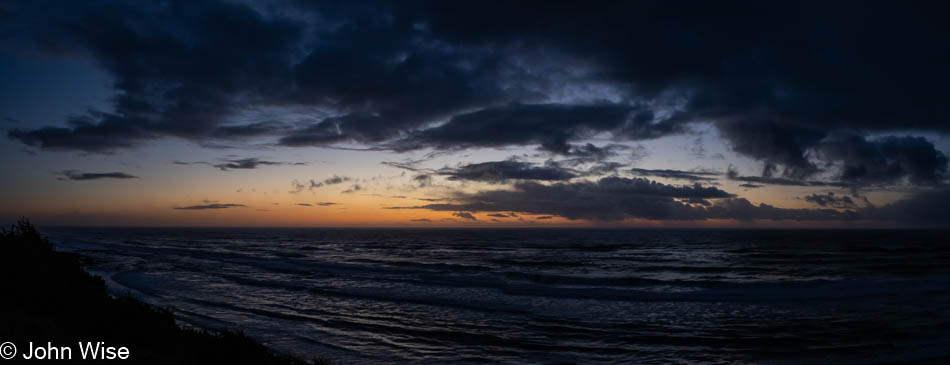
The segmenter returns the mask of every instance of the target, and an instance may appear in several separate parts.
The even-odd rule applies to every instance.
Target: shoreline
[[[332,364],[330,360],[319,358],[304,360],[275,350],[252,338],[239,329],[217,329],[205,328],[183,320],[169,309],[156,306],[132,295],[132,288],[126,288],[129,295],[121,295],[121,288],[107,287],[104,277],[86,271],[81,254],[58,251],[29,221],[21,220],[9,229],[0,231],[0,247],[5,251],[0,257],[0,275],[6,283],[4,293],[8,300],[0,302],[0,310],[10,315],[0,319],[0,338],[4,340],[3,359],[89,359],[90,352],[80,352],[83,343],[90,345],[100,344],[103,350],[95,355],[140,364],[189,364],[214,363],[287,365]]]

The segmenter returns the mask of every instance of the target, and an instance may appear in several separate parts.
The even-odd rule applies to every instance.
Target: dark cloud
[[[624,166],[621,162],[601,161],[600,157],[590,159],[573,157],[558,161],[551,159],[542,164],[520,161],[515,156],[507,160],[465,164],[454,167],[446,167],[439,169],[423,168],[415,164],[407,165],[403,163],[383,162],[383,164],[412,171],[418,173],[410,178],[416,187],[427,187],[435,184],[433,178],[437,176],[443,176],[452,181],[474,181],[498,184],[522,180],[545,181],[566,181],[581,176],[595,176],[612,173]],[[615,146],[605,146],[603,150],[613,150],[622,148]]]
[[[306,186],[297,180],[296,179],[291,181],[292,190],[288,192],[293,194],[298,193],[306,189]]]
[[[210,163],[201,161],[190,162],[182,161],[177,161],[177,160],[172,162],[172,164],[179,165],[211,165]]]
[[[328,178],[323,181],[323,184],[328,185],[333,185],[342,183],[351,180],[351,178],[346,176],[341,176],[335,175],[329,178]]]
[[[476,221],[477,221],[477,218],[472,214],[468,212],[464,212],[458,211],[460,212],[455,212],[452,214],[453,216],[469,220]]]
[[[571,145],[567,155],[573,157],[575,162],[590,162],[603,161],[620,154],[620,151],[626,150],[630,150],[631,148],[625,145],[615,144],[610,144],[601,147],[590,143],[578,145]]]
[[[807,153],[809,149],[817,145],[828,131],[822,129],[807,127],[790,126],[767,120],[745,119],[720,121],[717,125],[720,134],[730,142],[734,150],[740,153],[765,161],[767,168],[763,173],[763,177],[773,177],[776,162],[786,167],[783,173],[784,178],[799,179],[809,177],[820,170],[808,157]]]
[[[688,171],[664,169],[646,169],[634,168],[630,171],[637,175],[644,176],[696,181],[709,181],[716,180],[716,177],[722,175],[721,173],[704,171]]]
[[[793,169],[787,160],[782,177],[774,176],[779,166],[771,162],[766,163],[761,177],[753,176],[740,176],[731,167],[728,173],[729,179],[753,183],[778,185],[858,187],[907,183],[915,185],[937,185],[945,183],[948,163],[948,158],[944,153],[936,149],[931,142],[922,137],[904,136],[905,137],[889,136],[873,139],[849,133],[833,133],[810,145],[816,161],[820,161],[829,166],[835,166],[835,180],[807,180],[805,178],[820,170],[810,161],[803,162]],[[779,161],[779,159],[770,159],[769,161]]]
[[[310,190],[322,187],[326,185],[334,185],[338,184],[352,180],[351,177],[334,175],[334,176],[327,178],[322,181],[309,180],[309,185],[308,189]]]
[[[601,162],[591,165],[585,169],[578,169],[578,173],[584,176],[599,176],[608,174],[612,174],[616,172],[627,165],[623,163],[617,162],[608,161],[604,162]],[[557,164],[545,163],[548,165],[557,166]]]
[[[820,194],[816,193],[803,197],[804,200],[822,207],[826,207],[848,209],[853,209],[857,208],[857,204],[851,197],[844,195],[836,195],[832,192],[828,192],[824,194]]]
[[[427,169],[419,167],[416,163],[410,162],[402,162],[382,161],[381,164],[401,169],[415,172],[424,171],[430,171]]]
[[[432,202],[444,201],[448,199],[440,198],[415,198],[413,199],[418,200]]]
[[[673,132],[672,127],[658,127],[653,130],[649,121],[637,121],[637,117],[629,117],[637,108],[626,105],[610,104],[597,105],[529,104],[511,104],[453,116],[448,122],[438,127],[427,129],[396,143],[394,149],[403,150],[430,147],[449,149],[473,147],[501,147],[515,145],[539,145],[546,151],[564,154],[577,153],[585,155],[601,151],[590,151],[589,147],[578,148],[570,145],[569,141],[592,135],[599,132],[616,131],[631,124],[641,124],[636,131],[628,136],[632,139],[642,139],[653,138]]]
[[[547,220],[552,219],[555,217],[551,216],[540,216],[534,219],[539,220]]]
[[[211,165],[223,171],[235,169],[255,169],[260,166],[281,165],[285,163],[279,162],[261,160],[257,158],[246,158],[242,159],[238,159],[226,160],[222,163]]]
[[[321,181],[311,179],[306,182],[301,182],[297,180],[293,180],[291,183],[293,190],[289,191],[292,193],[298,193],[304,190],[311,191],[325,186],[338,184],[352,180],[352,178],[345,176],[334,175]]]
[[[354,184],[349,188],[341,192],[341,193],[345,193],[345,194],[357,192],[363,189],[363,187],[359,184]]]
[[[903,137],[890,136],[870,140],[864,137],[855,135],[844,135],[831,138],[819,147],[819,152],[831,160],[843,163],[839,179],[861,185],[872,184],[888,184],[898,182],[904,179],[914,184],[927,185],[939,184],[945,181],[948,162],[948,157],[924,138],[907,136]]]
[[[562,181],[573,179],[576,175],[565,169],[546,166],[538,167],[531,163],[510,160],[467,164],[454,168],[446,168],[438,170],[438,174],[445,176],[450,180],[475,181],[494,183],[502,183],[512,180]]]
[[[212,137],[224,139],[240,139],[263,136],[275,135],[283,131],[289,131],[292,127],[284,123],[271,121],[269,122],[263,122],[240,125],[232,125],[217,127],[211,133]]]
[[[840,211],[833,209],[791,209],[775,207],[764,203],[756,205],[714,187],[669,185],[642,179],[630,179],[615,177],[607,177],[595,182],[558,183],[550,185],[527,182],[515,184],[513,190],[495,190],[466,194],[458,194],[452,203],[431,204],[413,207],[396,207],[392,209],[424,209],[438,211],[496,212],[510,211],[528,214],[559,216],[572,220],[579,219],[614,221],[635,218],[658,220],[703,220],[708,219],[821,221],[830,220],[855,220],[868,215],[857,211]]]
[[[295,2],[268,6],[212,0],[197,2],[170,1],[157,3],[81,2],[44,6],[31,3],[14,7],[3,32],[34,41],[47,54],[90,53],[114,80],[113,109],[107,112],[93,110],[53,126],[22,126],[8,131],[8,137],[42,149],[108,152],[169,136],[201,142],[267,137],[284,146],[321,146],[350,142],[403,151],[421,148],[450,149],[533,145],[551,153],[599,158],[582,140],[595,135],[617,140],[651,139],[687,131],[692,123],[710,122],[735,151],[766,163],[763,177],[806,181],[833,167],[841,180],[858,185],[899,183],[932,185],[943,181],[946,159],[929,141],[907,137],[868,138],[911,131],[948,134],[950,107],[943,99],[950,76],[945,38],[949,30],[939,3],[863,4],[795,2],[681,3],[635,2],[583,4],[527,2],[378,2],[362,3]],[[288,121],[286,109],[307,111]]]
[[[579,145],[571,145],[571,150],[561,159],[549,159],[543,164],[547,168],[563,170],[565,173],[576,174],[580,176],[597,176],[616,173],[621,168],[635,161],[646,157],[647,153],[644,147],[639,145],[635,147],[617,144],[609,144],[602,146],[597,146],[590,143]],[[618,158],[626,162],[619,162],[612,159]]]
[[[330,202],[319,202],[315,204],[319,206],[329,206],[338,205],[338,203]]]
[[[183,161],[173,161],[172,163],[176,165],[206,165],[214,167],[220,170],[225,171],[236,169],[255,169],[262,166],[287,165],[292,165],[296,166],[305,165],[308,163],[302,162],[289,162],[269,161],[258,158],[241,158],[239,159],[223,159],[218,163],[214,163],[202,161],[195,161],[191,162]]]
[[[508,212],[562,217],[573,220],[579,219],[613,221],[634,218],[665,220],[695,220],[718,219],[750,220],[835,221],[850,221],[859,220],[886,221],[903,226],[944,227],[950,223],[950,214],[943,208],[950,203],[950,190],[937,190],[915,193],[908,198],[883,206],[875,207],[862,198],[864,206],[850,197],[831,194],[814,194],[805,199],[824,207],[820,209],[800,209],[780,208],[765,203],[755,204],[712,187],[667,185],[646,180],[609,177],[595,182],[558,183],[549,185],[527,182],[515,184],[513,190],[492,190],[467,194],[458,192],[452,202],[409,207],[393,207],[389,209],[419,209],[458,212],[488,212],[491,217],[503,217]]]
[[[531,214],[556,215],[572,219],[618,220],[628,218],[671,219],[701,219],[705,211],[680,202],[679,199],[719,199],[732,197],[732,195],[715,187],[666,185],[643,179],[630,179],[615,177],[607,177],[594,182],[557,183],[545,185],[534,182],[522,182],[514,184],[514,190],[494,190],[458,195],[455,203],[444,203],[424,205],[416,208],[445,211],[498,212],[515,212]]]
[[[741,176],[734,167],[730,165],[726,175],[728,179],[745,183],[739,186],[750,188],[756,188],[765,185],[798,186],[820,186],[843,187],[854,187],[854,184],[846,182],[833,182],[814,180],[807,180],[784,177],[772,177],[769,172],[772,165],[766,165],[766,176]]]
[[[81,172],[74,170],[65,170],[58,173],[63,176],[60,180],[88,180],[111,179],[137,179],[138,177],[128,174],[120,172],[93,173]]]
[[[172,208],[178,210],[211,210],[233,208],[242,207],[246,207],[246,205],[242,204],[218,203],[210,203],[212,204],[197,205],[178,207]]]
[[[130,148],[145,140],[156,138],[159,135],[130,124],[132,124],[117,116],[104,113],[91,112],[90,116],[74,117],[66,120],[68,127],[44,127],[30,130],[18,129],[12,129],[8,131],[8,137],[18,140],[26,145],[33,146],[48,150],[75,150],[98,153],[109,152],[119,148]]]
[[[678,88],[690,95],[685,109],[676,117],[688,120],[703,118],[715,120],[738,149],[755,157],[807,171],[813,167],[803,157],[809,145],[822,137],[828,128],[879,130],[914,128],[946,131],[947,106],[938,99],[940,86],[950,79],[950,73],[935,63],[916,60],[945,60],[948,56],[943,48],[932,46],[940,43],[947,26],[936,15],[940,10],[924,4],[898,6],[867,4],[859,9],[845,4],[794,3],[704,3],[672,4],[658,3],[592,4],[579,13],[569,4],[539,6],[523,3],[513,8],[480,4],[476,6],[436,4],[431,30],[461,42],[490,42],[515,34],[520,38],[554,43],[567,52],[599,60],[601,75],[630,82],[642,93],[649,94]],[[545,27],[530,27],[516,21],[518,10],[532,8],[532,24],[553,24]],[[882,28],[877,25],[887,23],[895,26]],[[484,26],[489,18],[495,26]]]
[[[503,85],[504,71],[511,70],[513,66],[506,64],[502,53],[476,47],[446,44],[421,25],[423,15],[412,10],[416,5],[406,4],[405,8],[394,8],[389,4],[372,4],[365,6],[330,5],[326,4],[309,4],[323,19],[328,17],[345,25],[322,32],[319,44],[295,68],[295,81],[300,97],[329,104],[342,113],[287,135],[280,140],[281,144],[291,146],[323,145],[344,141],[371,143],[386,141],[414,128],[451,116],[463,110],[470,110],[516,98],[525,92],[520,88]]]
[[[413,219],[410,221],[415,222],[432,222],[432,220],[431,219],[421,218],[419,219]]]
[[[804,186],[832,186],[845,187],[850,186],[850,184],[844,183],[837,183],[814,180],[802,180],[789,178],[779,177],[742,176],[738,175],[729,175],[729,179],[733,180],[745,182],[744,187],[758,187],[762,185]]]
[[[237,131],[218,128],[234,111],[246,105],[244,101],[284,94],[294,77],[289,68],[302,35],[303,26],[289,20],[266,17],[245,5],[227,2],[205,1],[182,3],[131,4],[119,2],[76,3],[47,6],[23,7],[19,16],[25,27],[36,26],[35,34],[30,34],[46,47],[60,51],[75,48],[90,51],[114,79],[115,94],[112,113],[93,111],[84,116],[71,119],[66,127],[11,130],[8,135],[25,143],[47,149],[67,149],[91,152],[104,152],[137,145],[143,141],[163,136],[202,139],[218,133],[231,133]]]
[[[446,167],[439,169],[432,169],[412,166],[411,171],[420,173],[412,177],[412,181],[419,187],[433,186],[433,176],[443,176],[452,181],[475,181],[496,184],[506,183],[510,181],[567,181],[577,177],[586,176],[598,176],[613,173],[623,167],[623,163],[611,161],[602,161],[601,156],[589,159],[585,157],[572,157],[561,160],[550,159],[542,164],[520,161],[515,156],[507,160],[465,164],[454,167]],[[603,148],[601,152],[627,148],[610,145]],[[406,168],[401,164],[384,162],[384,164],[400,168]],[[589,147],[601,149],[590,144]]]
[[[412,181],[420,188],[428,187],[433,185],[433,179],[431,175],[427,174],[418,174],[412,177]]]
[[[769,220],[818,221],[848,221],[860,219],[863,215],[854,211],[840,211],[833,209],[798,209],[780,208],[764,203],[756,205],[743,198],[733,198],[720,200],[705,209],[706,219]]]
[[[880,207],[869,207],[864,210],[864,214],[872,219],[896,221],[908,226],[932,227],[945,228],[950,227],[950,210],[946,209],[950,204],[950,189],[939,189],[917,193],[905,199]]]
[[[300,206],[311,207],[314,205],[307,203],[297,203],[296,205]]]

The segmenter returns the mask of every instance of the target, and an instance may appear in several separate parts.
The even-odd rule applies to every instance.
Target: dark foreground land
[[[106,346],[125,347],[129,348],[129,358],[122,363],[154,364],[308,364],[302,360],[275,353],[237,331],[212,331],[179,327],[169,311],[154,307],[130,297],[113,297],[108,294],[103,280],[84,271],[78,255],[55,251],[50,243],[25,219],[10,229],[0,232],[0,279],[2,290],[0,305],[0,342],[11,342],[18,347],[17,359],[27,352],[29,343],[45,346],[49,342],[56,346],[72,346],[71,360],[81,359],[77,343],[87,341],[104,342]],[[312,363],[325,363],[321,360],[314,359]]]

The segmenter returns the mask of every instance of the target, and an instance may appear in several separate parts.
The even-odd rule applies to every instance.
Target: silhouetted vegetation
[[[23,350],[30,341],[44,345],[49,341],[55,346],[76,346],[78,341],[103,341],[109,346],[123,346],[129,348],[131,357],[122,363],[166,364],[307,364],[301,360],[275,353],[238,331],[212,331],[179,327],[169,311],[154,307],[131,297],[114,297],[108,294],[103,279],[84,272],[79,255],[55,251],[51,243],[45,238],[26,219],[22,219],[10,229],[0,231],[0,299],[0,342],[11,341]],[[312,363],[327,363],[316,358]],[[79,354],[74,352],[73,359],[79,359]]]

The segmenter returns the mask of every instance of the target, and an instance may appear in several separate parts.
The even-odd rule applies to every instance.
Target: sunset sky
[[[723,10],[717,2],[593,3],[582,7],[530,2],[447,2],[99,1],[16,1],[0,3],[0,170],[0,214],[6,222],[22,215],[44,225],[228,226],[449,226],[496,227],[602,226],[657,227],[946,227],[950,221],[947,171],[950,124],[946,85],[950,84],[948,26],[940,10],[905,4],[872,9],[869,4],[737,3]]]

